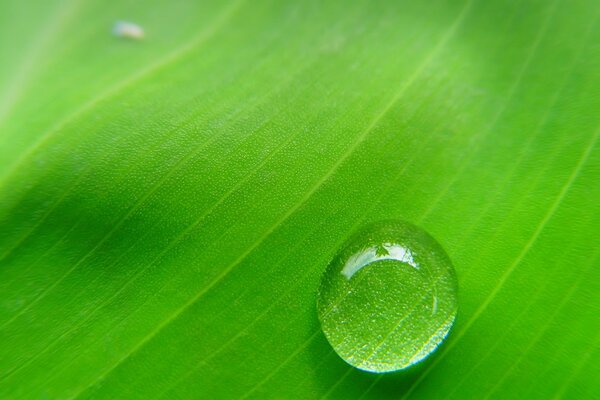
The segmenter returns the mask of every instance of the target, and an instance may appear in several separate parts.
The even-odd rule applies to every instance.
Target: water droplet
[[[446,337],[455,319],[457,311],[457,280],[450,259],[440,245],[428,233],[413,225],[398,221],[384,221],[369,226],[356,234],[344,245],[329,264],[323,276],[318,295],[317,306],[319,319],[326,338],[341,358],[351,365],[362,370],[381,373],[402,370],[422,361],[436,349]]]
[[[139,40],[144,38],[144,31],[142,27],[132,22],[124,21],[118,21],[114,24],[112,32],[115,36],[128,39],[132,39]]]

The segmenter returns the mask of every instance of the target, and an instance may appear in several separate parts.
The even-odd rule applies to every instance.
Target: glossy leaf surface
[[[366,1],[247,1],[217,2],[60,0],[23,2],[7,0],[0,4],[0,399],[57,398],[342,398],[589,398],[599,393],[599,356],[600,113],[600,8],[596,0],[504,1],[500,0]],[[380,378],[349,367],[333,351],[320,330],[315,307],[319,279],[329,259],[360,225],[383,219],[402,219],[421,226],[438,240],[451,257],[458,275],[460,312],[450,337],[435,357],[410,376]],[[116,20],[134,21],[146,31],[143,40],[127,40],[110,34]]]

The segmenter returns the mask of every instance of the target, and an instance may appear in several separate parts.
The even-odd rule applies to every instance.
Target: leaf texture
[[[256,1],[202,2],[62,0],[22,2],[0,2],[0,395],[3,399],[55,398],[271,398],[275,399],[592,398],[600,392],[599,348],[600,120],[600,6],[593,0],[507,1],[500,0],[366,1]],[[446,344],[415,372],[401,377],[371,375],[349,367],[332,350],[320,330],[315,310],[316,292],[324,268],[343,242],[364,224],[384,219],[403,219],[423,227],[443,245],[454,262],[459,282],[459,316]],[[111,36],[112,23],[125,19],[141,24],[147,36],[141,41]]]

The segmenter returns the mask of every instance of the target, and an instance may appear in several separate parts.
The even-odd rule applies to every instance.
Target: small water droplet
[[[124,21],[118,21],[114,24],[112,32],[115,36],[128,39],[132,39],[139,40],[144,38],[144,31],[142,27],[132,22]]]
[[[366,227],[351,238],[339,251],[328,266],[323,276],[319,290],[317,304],[318,315],[325,336],[339,356],[351,365],[362,370],[381,373],[405,369],[423,360],[433,352],[446,337],[455,320],[457,309],[457,279],[449,257],[438,243],[427,233],[414,225],[399,221],[383,221]]]

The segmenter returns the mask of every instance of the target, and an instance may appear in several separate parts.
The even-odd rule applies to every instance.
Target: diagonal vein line
[[[369,213],[373,210],[380,199],[384,197],[384,193],[387,193],[396,183],[401,177],[410,164],[417,158],[418,151],[411,152],[411,156],[404,165],[395,176],[393,179],[389,180],[389,182],[385,189],[379,192],[380,194],[376,201],[372,202],[372,206],[352,227],[348,232],[353,232],[366,218]],[[326,311],[326,315],[338,304],[346,297],[342,296]],[[347,372],[341,380],[343,380],[348,374]],[[377,382],[380,377],[373,381]],[[423,144],[421,147],[422,148],[426,147]],[[331,352],[334,352],[333,348]],[[350,368],[351,371],[354,368]],[[266,380],[262,383],[266,382]]]
[[[162,183],[175,173],[178,167],[187,161],[191,157],[207,145],[214,141],[219,137],[215,136],[207,143],[202,143],[197,150],[192,152],[180,159],[170,172],[165,175],[148,191],[140,199],[113,227],[97,244],[92,250],[91,250],[60,278],[51,285],[45,290],[34,300],[19,312],[0,326],[0,330],[15,320],[43,298],[55,287],[67,277],[80,265],[91,256],[111,237],[113,233],[117,231],[127,219],[133,213],[157,190],[161,187]],[[207,40],[208,36],[201,36]],[[214,34],[217,31],[210,31]]]
[[[199,363],[188,372],[171,384],[163,389],[160,393],[154,397],[160,398],[186,379],[212,359],[229,347],[236,341],[245,334],[265,316],[278,305],[281,300],[286,297],[296,289],[298,285],[293,285],[277,298],[248,324],[241,329],[232,337],[226,342],[210,354],[202,359]],[[279,261],[271,270],[271,272],[289,258],[296,250],[304,245],[305,240],[297,242],[284,258]],[[246,295],[250,288],[249,286],[231,303],[235,304]],[[310,236],[325,223],[321,221],[305,236]],[[303,275],[296,280],[301,283],[311,271],[308,268]]]
[[[543,125],[547,120],[560,95],[566,86],[569,76],[571,76],[574,69],[580,59],[593,27],[594,27],[597,19],[597,16],[590,25],[590,26],[584,40],[581,41],[581,45],[569,68],[570,73],[566,74],[558,90],[556,90],[550,105],[547,110],[544,116],[538,124],[535,130],[535,134],[532,138],[540,132]],[[453,391],[448,394],[449,398],[453,392],[454,393],[469,376],[474,371],[482,364],[483,360],[489,356],[500,343],[502,339],[499,339],[493,347],[488,352],[486,357],[481,357],[477,363],[469,369],[469,371],[463,374],[461,380],[455,384]],[[521,161],[523,157],[523,153],[522,152],[510,174],[512,176],[516,170],[517,166]],[[517,321],[524,315],[524,310],[518,317],[514,319],[514,323],[510,326],[515,326]],[[504,377],[497,383],[495,387],[498,387],[499,383],[505,379],[507,372]],[[527,146],[529,147],[534,140],[529,140]],[[546,330],[550,323],[549,321],[543,330]],[[539,288],[536,293],[540,293],[543,288]],[[556,316],[557,312],[554,312],[552,319]],[[504,185],[508,180],[510,179],[504,179]],[[492,202],[490,201],[486,210],[487,210]],[[523,359],[522,355],[519,359]],[[508,332],[511,328],[505,331]],[[570,291],[569,297],[572,293]],[[485,214],[485,211],[481,214]]]
[[[203,149],[219,139],[221,136],[214,136],[206,142],[200,143],[196,148],[178,161],[167,175],[160,178],[158,182],[147,192],[142,197],[125,216],[116,222],[115,226],[107,235],[103,240],[108,238],[131,214],[143,204],[144,200],[151,196],[175,171],[179,167]],[[28,231],[12,246],[0,257],[0,262],[9,255],[35,231],[51,214],[60,204],[92,170],[94,165],[91,163],[80,175],[75,181],[48,209],[36,224]],[[167,132],[169,134],[189,126],[200,114],[194,113],[182,123]],[[289,82],[299,73],[305,69],[311,63],[306,63],[296,70],[288,74],[287,79],[283,82]],[[230,121],[243,112],[247,107],[241,107],[234,112],[229,118]],[[260,97],[261,100],[267,98],[276,90],[272,90]],[[122,175],[115,183],[114,185],[126,179],[126,175]],[[66,236],[76,227],[74,226],[64,235]],[[160,147],[160,143],[152,148]],[[1,329],[8,323],[3,323]],[[44,258],[47,252],[43,255],[40,259]],[[259,99],[254,105],[260,103]],[[101,161],[106,158],[100,158]],[[80,223],[82,218],[76,224]],[[34,264],[39,261],[38,259]]]
[[[440,51],[454,34],[463,22],[473,4],[473,0],[468,0],[463,7],[455,20],[440,42],[436,46],[426,59],[424,63],[417,70],[416,75],[420,74],[420,71],[424,70],[427,64],[431,62],[436,54]],[[252,389],[251,391],[255,390],[271,378],[275,374],[272,374]],[[350,372],[346,372],[342,377],[334,386],[336,386],[343,381]],[[291,358],[288,358],[284,363],[290,362]],[[374,381],[376,382],[382,377],[380,376]],[[403,171],[404,167],[401,172],[397,177],[401,176]],[[397,101],[401,96],[397,96],[399,97],[393,101]]]
[[[571,370],[571,374],[569,376],[564,382],[562,386],[557,390],[553,399],[560,399],[564,398],[565,393],[571,385],[573,381],[579,374],[583,368],[591,358],[593,351],[597,351],[599,347],[600,343],[600,330],[596,335],[596,336],[592,343],[591,350],[584,353],[583,355],[575,367]]]
[[[302,198],[281,217],[250,247],[245,251],[232,263],[219,274],[215,278],[210,284],[193,297],[174,313],[160,324],[144,338],[127,354],[102,375],[104,376],[123,362],[132,354],[142,347],[164,328],[178,317],[182,313],[195,303],[198,299],[226,276],[251,253],[261,244],[282,224],[308,201],[312,196],[337,170],[354,152],[358,146],[362,143],[369,134],[416,80],[437,54],[443,47],[458,26],[457,22],[462,21],[462,17],[466,12],[467,7],[465,7],[461,15],[442,39],[429,54],[413,74],[373,120],[359,135],[358,137],[352,144],[333,165],[305,194]]]
[[[25,242],[50,216],[57,208],[68,196],[77,185],[83,181],[86,176],[85,172],[75,179],[73,183],[68,189],[63,191],[54,203],[50,205],[35,224],[29,229],[12,245],[6,248],[4,252],[0,257],[0,263],[13,253],[13,251]],[[0,325],[0,329],[2,328]]]
[[[542,129],[548,121],[559,100],[561,95],[566,87],[570,77],[574,74],[576,67],[580,62],[585,49],[594,27],[598,19],[597,15],[590,25],[584,37],[581,41],[581,45],[575,56],[567,69],[568,71],[563,78],[561,83],[555,91],[544,115],[537,124],[533,131],[533,134],[529,136],[524,150],[520,152],[515,163],[500,184],[496,186],[498,193],[501,193],[506,186],[512,179],[525,156],[543,129]],[[462,239],[455,247],[460,248],[467,241],[477,225],[483,218],[494,203],[494,199],[490,199],[479,214],[469,229],[468,233],[462,235]],[[562,147],[559,144],[558,148]]]
[[[462,23],[472,5],[473,0],[468,0],[461,11],[453,24],[438,44],[429,55],[411,78],[409,82],[414,80],[425,68],[428,63],[432,61],[437,52],[440,51],[450,38]],[[275,375],[290,361],[309,345],[311,341],[315,339],[320,331],[318,328],[301,346],[288,357],[276,368],[268,375],[245,394],[242,398],[247,398],[249,395],[257,390]],[[384,112],[385,114],[401,96],[395,96],[392,104],[387,106]],[[382,119],[380,115],[376,120]],[[406,90],[406,85],[402,88]]]
[[[261,244],[273,231],[299,208],[305,201],[301,201],[294,207],[287,212],[274,224],[250,247],[239,256],[227,267],[219,274],[205,287],[161,323],[126,354],[101,376],[105,376],[145,345],[149,341],[184,312],[213,287],[222,280],[239,264]],[[161,257],[173,248],[175,244],[190,232],[202,221],[206,214],[203,214],[199,219],[187,228],[157,257]],[[227,196],[237,189],[249,179],[250,175],[237,185],[229,192]],[[316,185],[309,193],[312,194],[316,189]],[[220,200],[225,201],[225,197]],[[88,387],[93,385],[93,381]],[[306,199],[311,196],[305,196]]]
[[[182,239],[200,224],[201,221],[232,194],[250,180],[251,177],[258,172],[259,168],[266,164],[266,162],[277,154],[290,143],[294,140],[301,131],[299,131],[296,135],[292,135],[288,140],[282,142],[268,157],[263,160],[259,166],[231,189],[215,204],[198,218],[194,223],[189,226],[176,237],[144,270],[156,262],[166,254]],[[148,341],[163,328],[175,319],[188,308],[198,299],[226,276],[226,275],[261,243],[257,242],[241,256],[236,259],[227,269],[220,274],[206,287],[175,313],[172,317],[165,320],[148,336],[129,353],[102,375],[104,376],[128,358]],[[268,233],[261,237],[260,241],[263,241],[268,235]],[[269,232],[275,230],[276,226],[272,226]],[[142,271],[136,275],[136,277],[140,275]],[[132,281],[131,279],[127,284]]]
[[[336,360],[340,358],[330,345],[329,350],[322,356],[319,362],[312,364],[312,371],[322,371],[325,365],[329,362],[331,357],[334,357]],[[308,373],[304,378],[295,382],[294,386],[289,388],[294,388],[302,387],[305,383],[310,377]]]
[[[130,279],[107,300],[91,311],[87,313],[86,318],[83,319],[82,323],[84,323],[94,315],[96,311],[116,297],[136,278],[144,272],[160,258],[160,256],[147,266],[148,267],[143,268]],[[82,324],[78,324],[67,331],[54,340],[39,353],[35,356],[3,377],[4,378],[16,372],[32,362],[40,356],[54,344],[74,330]],[[201,219],[202,219],[220,205],[236,189],[238,189],[241,184],[246,182],[246,179],[244,179],[225,195],[219,199],[216,203],[203,213]],[[126,254],[135,247],[135,245],[142,241],[147,236],[143,235],[126,251],[120,255],[111,265],[116,265],[120,261],[125,258]],[[24,312],[25,310],[14,317],[2,326],[2,328]],[[99,246],[106,240],[102,240],[90,253],[92,253],[99,248]],[[114,229],[104,238],[106,239],[117,229]],[[121,221],[123,221],[133,212],[129,212]],[[75,265],[75,267],[87,258],[85,256],[81,261]],[[114,226],[117,228],[122,225],[122,222]],[[60,281],[64,280],[65,277],[61,277]],[[34,305],[33,301],[30,305]],[[75,269],[73,268],[68,273]],[[46,290],[42,295],[47,292]]]
[[[24,89],[31,79],[29,75],[33,73],[35,67],[39,61],[40,57],[46,52],[48,47],[62,29],[65,23],[77,10],[78,0],[72,0],[69,2],[64,2],[51,17],[46,24],[40,31],[33,43],[27,52],[9,86],[4,92],[0,100],[0,127],[23,95]]]
[[[232,194],[251,178],[251,176],[258,172],[261,167],[265,165],[267,161],[284,148],[300,134],[300,133],[291,136],[287,141],[284,141],[276,147],[274,151],[255,168],[248,176],[236,185],[224,195],[220,198],[218,202],[209,209],[191,226],[183,233],[175,239],[173,244],[172,242],[169,247],[170,248],[177,242],[188,232],[200,223],[202,219],[208,215]],[[294,77],[314,63],[315,59],[310,57],[309,60],[301,65],[296,71],[287,75],[288,78],[283,81],[288,83]],[[117,295],[137,277],[144,271],[140,271],[122,286],[105,304]],[[167,251],[166,249],[165,251],[152,261],[151,265],[160,259]],[[134,247],[144,236],[137,240],[126,253]],[[88,316],[89,317],[102,306],[95,308]],[[124,254],[112,264],[116,265],[120,259],[124,257]],[[262,126],[266,125],[268,121],[265,121],[265,123],[255,130],[258,131]],[[269,96],[274,91],[275,90],[269,92]],[[146,270],[150,265],[143,269]],[[66,336],[66,333],[60,336]]]
[[[294,209],[293,207],[284,217],[283,221],[290,215],[307,199],[311,196],[313,192],[333,174],[346,158],[348,158],[369,133],[389,110],[399,99],[429,63],[433,57],[443,46],[456,27],[456,23],[451,30],[445,36],[436,47],[429,55],[416,72],[379,114],[348,150],[334,165],[328,172]],[[173,53],[163,60],[142,71],[132,78],[125,81],[121,84],[117,85],[116,89],[110,90],[107,95],[99,97],[104,98],[116,93],[121,88],[137,80],[141,77],[167,64],[198,44],[199,39],[197,39]],[[225,12],[217,21],[224,21],[232,12],[235,7],[228,7],[229,12]],[[222,23],[215,23],[209,31],[212,34]],[[47,290],[43,293],[45,293],[56,285],[62,280],[59,280]],[[8,321],[10,322],[23,313],[21,312]],[[211,35],[201,35],[200,39],[205,39]],[[233,4],[239,4],[239,0]],[[29,305],[36,303],[34,302]]]
[[[78,182],[82,180],[87,172],[91,171],[91,166],[87,168],[68,190],[66,190],[63,194],[48,210],[42,217],[39,222],[34,225],[18,242],[7,250],[5,252],[0,258],[1,260],[7,257],[16,247],[27,239],[30,234],[34,232],[36,228],[40,226],[52,212],[67,196],[76,186]],[[181,128],[185,126],[198,115],[194,115],[176,128],[174,130]],[[8,321],[1,325],[0,328],[1,329],[17,317],[23,313],[23,310]],[[192,42],[196,45],[199,45],[203,43],[203,41],[197,41]],[[201,37],[208,40],[209,35],[205,35]],[[124,219],[133,212],[133,210],[122,218]],[[112,229],[108,236],[116,230]],[[147,198],[150,194],[149,194],[143,198]],[[210,140],[206,145],[210,144]],[[179,164],[186,160],[184,160],[177,164]],[[123,176],[121,180],[125,179]],[[71,228],[68,233],[72,231]],[[216,137],[212,141],[217,139]],[[137,206],[141,202],[138,202]],[[214,33],[216,31],[211,31]],[[32,305],[30,304],[28,307]]]
[[[378,378],[379,379],[375,380],[373,385],[370,386],[368,390],[370,390],[371,387],[375,385],[374,384],[380,379]],[[348,373],[347,373],[343,376],[345,377]],[[363,397],[365,393],[366,395],[366,391],[363,395]]]
[[[548,108],[543,117],[542,117],[534,130],[534,134],[530,136],[526,146],[529,148],[534,141],[533,139],[541,132],[543,126],[548,119],[554,106],[555,106],[568,81],[568,79],[572,74],[573,69],[580,59],[584,49],[584,45],[587,40],[582,40],[582,45],[574,58],[569,69],[572,72],[566,74],[558,90],[556,90]],[[446,395],[450,397],[479,365],[481,365],[485,357],[480,357],[479,361],[469,369],[469,371],[461,375],[461,379],[454,385],[454,390]],[[503,181],[502,186],[505,186],[506,184],[514,174],[518,166],[522,162],[525,152],[521,152],[511,171]],[[479,220],[485,214],[487,210],[493,202],[490,200],[486,206],[484,211],[480,213]],[[594,18],[594,23],[590,24],[590,28],[586,35],[586,39],[589,38],[592,28],[595,24],[597,18]],[[496,348],[500,341],[500,340],[492,347]],[[492,354],[494,350],[490,350],[487,354]],[[516,324],[518,318],[514,320]],[[468,239],[463,239],[463,242]]]
[[[584,271],[580,271],[580,276],[567,291],[553,313],[527,347],[506,371],[496,384],[490,391],[487,396],[488,397],[493,393],[508,376],[519,362],[524,358],[531,349],[548,329],[556,317],[573,295],[581,282],[585,274],[594,264],[597,254],[593,258],[593,260]],[[517,325],[519,321],[529,310],[538,298],[541,292],[550,284],[547,279],[544,285],[540,286],[536,291],[532,301],[513,319],[513,323],[505,330],[505,334],[500,337],[496,342],[494,346],[490,347],[486,354],[480,358],[480,360],[462,375],[462,379],[456,383],[454,390],[448,396],[457,391],[460,386],[470,375],[474,371],[482,364],[485,359],[495,352],[495,350],[508,335]]]
[[[116,221],[110,231],[103,236],[101,240],[70,269],[52,285],[19,312],[10,319],[0,326],[1,329],[8,325],[42,299],[45,295],[66,278],[80,265],[87,259],[93,255],[106,241],[110,239],[127,220],[132,215],[144,205],[147,199],[159,190],[167,180],[171,177],[192,158],[205,148],[220,138],[220,136],[216,135],[205,142],[201,142],[196,148],[179,159],[172,168],[155,183],[150,189],[146,191],[128,211]],[[86,175],[91,169],[91,165],[70,187],[49,209],[42,217],[38,223],[17,243],[17,245],[27,239],[27,236],[35,230],[66,197]],[[187,121],[173,129],[172,131],[185,128],[198,116],[194,114]],[[64,240],[85,218],[81,218],[76,223],[63,237],[60,241]],[[8,255],[17,246],[13,246],[4,256]],[[123,175],[115,184],[125,179],[127,175]],[[241,113],[243,109],[239,109],[234,115]]]
[[[317,338],[320,332],[320,329],[317,329],[313,334],[282,362],[278,367],[273,369],[267,376],[242,396],[239,398],[242,400],[247,398],[262,386],[274,376],[288,363],[298,355],[304,351],[315,338]]]
[[[11,371],[2,378],[4,378],[16,372],[34,361],[57,342],[93,316],[95,312],[119,295],[123,290],[152,265],[160,259],[166,252],[162,253],[147,266],[139,271],[126,281],[124,285],[107,300],[89,312],[81,323],[73,327],[61,335],[24,364]],[[288,140],[284,141],[276,147],[274,151],[262,160],[254,170],[241,180],[222,196],[198,218],[195,224],[186,231],[187,232],[198,224],[252,177],[276,154],[283,148],[289,144],[297,135],[292,135]],[[297,70],[288,74],[282,85],[278,85],[277,89],[289,82],[296,76],[312,64],[313,60],[311,58],[306,64],[302,64]],[[137,244],[143,240],[146,236],[142,235],[129,249],[121,254],[111,265],[117,265],[120,260],[125,258],[126,254],[134,248]],[[257,132],[269,123],[272,118],[266,120],[257,128],[252,133]],[[272,90],[261,98],[268,99],[276,90]],[[141,198],[137,205],[141,204],[149,195],[146,195]],[[133,211],[132,211],[120,220],[124,221]],[[157,185],[158,185],[166,179],[161,179]],[[108,235],[116,230],[112,229]],[[148,234],[153,231],[149,229]],[[175,239],[176,244],[179,239]],[[280,111],[282,114],[285,110]],[[160,225],[160,221],[156,224]]]
[[[526,348],[522,351],[518,357],[496,382],[483,399],[487,399],[500,388],[513,371],[516,366],[524,359],[538,342],[546,331],[549,329],[555,319],[561,312],[573,296],[589,270],[596,266],[596,261],[599,251],[596,251],[591,261],[584,270],[578,272],[579,276],[566,292],[550,317],[546,321],[544,325],[534,337]],[[537,299],[539,293],[549,285],[549,280],[547,279],[544,285],[537,290],[535,298],[529,303],[527,307],[522,310],[508,329],[505,329],[505,334],[498,340],[496,345],[488,351],[487,356],[493,353],[494,349],[498,346],[503,339],[507,337],[509,332],[517,325],[522,316],[526,314]],[[480,361],[477,365],[482,364]],[[475,370],[476,366],[471,370]]]
[[[551,283],[547,279],[544,284],[539,286],[527,307],[523,307],[520,313],[514,318],[512,323],[508,328],[504,330],[505,332],[485,354],[480,357],[478,362],[473,365],[466,371],[462,375],[460,380],[456,382],[453,390],[448,393],[448,397],[455,393],[468,378],[483,362],[487,358],[494,353],[496,349],[500,344],[517,325],[520,319],[524,316],[539,297],[542,291]],[[560,311],[565,305],[573,294],[585,274],[593,265],[598,255],[597,251],[588,267],[584,271],[580,272],[580,275],[569,289],[550,318],[546,322],[544,326],[539,333],[531,342],[527,349],[520,353],[521,355],[511,366],[500,381],[504,380],[508,374],[512,371],[518,362],[523,359],[525,355],[549,327]]]
[[[549,30],[551,20],[555,13],[559,0],[555,0],[552,6],[552,9],[542,26],[537,35],[533,45],[526,58],[518,74],[511,87],[507,96],[507,100],[494,117],[489,125],[477,135],[472,141],[471,150],[469,154],[451,179],[449,179],[447,185],[441,190],[422,215],[420,221],[424,220],[435,208],[446,195],[450,189],[465,171],[477,148],[483,138],[492,132],[494,128],[500,120],[501,116],[506,112],[511,101],[517,93],[517,90],[521,84],[526,72],[530,65],[538,48]]]
[[[158,61],[142,69],[119,82],[68,115],[43,135],[27,150],[8,168],[8,172],[4,175],[0,177],[0,189],[2,189],[15,171],[39,148],[43,145],[69,123],[79,116],[92,109],[98,104],[107,99],[120,93],[129,86],[139,81],[157,71],[177,61],[188,53],[207,41],[225,25],[246,0],[233,0],[229,5],[225,7],[223,12],[217,16],[211,24],[197,36],[174,51],[166,55]]]
[[[257,323],[260,318],[265,315],[286,296],[304,281],[311,271],[307,270],[305,274],[299,278],[297,284],[292,286],[290,289],[273,301],[272,305],[254,320],[233,338],[211,355],[200,362],[197,368],[195,368],[183,378],[179,380],[161,393],[159,396],[167,393],[169,389],[175,386],[186,377],[190,375],[218,353],[223,351],[239,337],[240,337],[243,332],[247,331],[249,327]],[[363,214],[347,231],[352,232],[359,227],[369,214],[375,207],[378,202],[395,184],[409,165],[416,157],[417,152],[411,152],[412,156],[400,170],[393,179],[391,179],[383,190],[378,192],[379,195],[376,201],[371,202],[371,206]],[[332,247],[334,248],[339,247],[343,241],[343,240]],[[322,265],[318,261],[315,265]]]
[[[412,157],[399,172],[394,179],[390,180],[385,189],[379,192],[380,194],[377,200],[372,202],[368,210],[356,222],[347,232],[352,232],[360,226],[377,204],[382,197],[394,186],[408,166],[416,157],[417,152],[413,152]],[[293,357],[288,357],[276,367],[273,371],[250,390],[244,397],[248,397],[253,392],[257,390],[274,376],[289,362],[297,355],[300,354],[300,351],[295,351]],[[319,327],[306,341],[301,344],[301,349],[305,349],[321,330]],[[298,286],[303,280],[303,278],[298,281]],[[339,302],[343,300],[343,298],[336,300]],[[279,301],[283,298],[281,297],[275,301]],[[338,245],[342,243],[338,243]]]
[[[597,20],[595,16],[586,34],[584,40],[581,41],[581,45],[569,68],[570,72],[566,74],[558,90],[556,90],[550,105],[534,131],[535,133],[528,142],[527,147],[529,147],[533,141],[533,137],[537,136],[545,122],[547,121],[552,110],[555,106],[568,81],[568,79],[572,74],[575,67],[581,58],[583,51]],[[471,373],[472,371],[476,370],[486,357],[481,357],[475,365],[471,367],[469,371],[463,374],[461,379],[455,386],[453,392],[449,393],[448,396],[455,392]],[[512,176],[523,159],[523,152],[521,154],[511,171],[510,176]],[[502,187],[511,179],[509,178],[504,180]],[[513,326],[516,325],[516,321],[520,318],[520,316],[514,319]],[[493,347],[495,349],[500,342],[499,339]],[[492,203],[490,200],[485,210],[487,210]],[[487,354],[492,354],[494,350],[490,350]],[[536,292],[537,293],[541,292],[541,288]],[[484,215],[486,211],[480,214]]]
[[[450,351],[464,336],[470,328],[486,309],[493,300],[508,279],[527,254],[559,207],[570,188],[588,159],[594,147],[600,133],[600,128],[598,128],[592,137],[573,170],[553,202],[528,241],[517,257],[507,268],[496,285],[480,306],[476,310],[469,320],[465,324],[461,331],[459,331],[452,342],[446,347],[445,352],[438,357],[420,376],[405,394],[403,398],[407,398],[428,374]]]
[[[181,378],[168,388],[161,393],[158,397],[168,392],[170,388],[175,386],[190,375],[209,360],[213,358],[227,348],[246,332],[271,310],[283,299],[299,286],[300,283],[304,281],[310,273],[312,271],[308,270],[297,280],[298,284],[291,286],[290,289],[285,292],[272,302],[271,306],[268,307],[249,324],[244,327],[244,329],[240,330],[236,335],[217,350],[200,362],[197,368],[192,369],[192,371]],[[363,221],[368,213],[368,211],[364,213],[363,217],[359,218],[348,230],[350,232],[354,231]],[[372,202],[372,205],[369,209],[369,211],[373,209],[376,202]],[[321,265],[321,263],[317,261],[316,265]],[[311,341],[313,339],[309,339],[305,344]],[[314,334],[319,333],[318,329]],[[322,226],[319,223],[317,227]],[[279,366],[283,366],[285,362],[284,363]],[[288,255],[292,253],[288,253]]]
[[[8,256],[31,236],[46,220],[59,205],[76,189],[78,184],[91,173],[96,165],[108,159],[108,156],[104,157],[95,157],[89,162],[87,167],[82,171],[72,184],[67,187],[63,192],[34,225],[19,239],[0,256],[0,262]],[[160,178],[157,184],[141,196],[142,200],[137,201],[131,209],[114,225],[119,225],[146,199],[156,190],[160,187],[160,183],[165,181],[175,170],[198,151],[216,141],[219,137],[215,136],[205,142],[200,142],[195,151],[189,152],[186,157],[181,157],[173,167],[171,171]],[[181,123],[166,131],[165,136],[168,136],[190,126],[202,113],[193,113]],[[126,174],[122,174],[112,185],[117,186],[127,178]],[[165,142],[161,142],[150,148],[152,152]],[[231,118],[233,118],[243,110],[241,109],[232,114]],[[109,235],[115,231],[116,226],[107,234]]]
[[[322,182],[326,181],[342,162],[349,156],[362,140],[366,135],[379,121],[391,107],[402,95],[402,90],[375,120],[359,139],[349,150],[334,166],[325,176],[319,183],[315,188],[319,187]],[[311,190],[306,197],[307,199],[315,190]],[[405,87],[409,87],[407,86],[412,82],[410,81]],[[423,67],[428,63],[424,63]],[[285,215],[291,215],[291,211],[290,213]],[[434,54],[435,52],[430,53]]]
[[[345,373],[341,375],[341,376],[323,395],[318,398],[321,399],[325,399],[329,397],[335,390],[352,372],[356,370],[357,369],[352,366],[348,367]]]
[[[559,0],[554,0],[551,10],[548,14],[537,35],[533,45],[509,92],[508,100],[493,120],[486,130],[486,134],[491,130],[508,107],[508,103],[515,93],[536,52],[548,30],[552,19],[558,6]],[[450,188],[466,168],[468,162],[464,162],[462,166],[446,186],[438,195],[428,208],[422,215],[420,221],[424,220],[446,194]],[[447,353],[457,341],[456,340],[446,347],[445,352],[424,370],[420,376],[409,388],[402,398],[402,400],[406,399],[416,388],[428,374]]]
[[[290,210],[290,215],[302,204],[326,181],[353,152],[365,138],[376,126],[385,115],[400,99],[406,91],[422,73],[438,53],[448,41],[460,25],[472,3],[474,0],[468,0],[453,24],[438,43],[412,75],[399,90],[399,91],[369,125],[354,143],[346,152],[320,180],[300,201],[295,209]],[[399,175],[406,169],[406,164]]]
[[[260,386],[265,382],[273,375],[275,374],[271,374],[270,376],[258,385],[251,391],[253,391]],[[284,363],[284,364],[289,361],[289,360],[294,357],[291,357],[287,359]],[[294,356],[298,353],[296,352],[295,351]],[[309,341],[312,340],[312,335],[310,340],[309,338]],[[465,9],[467,8],[466,6]]]

